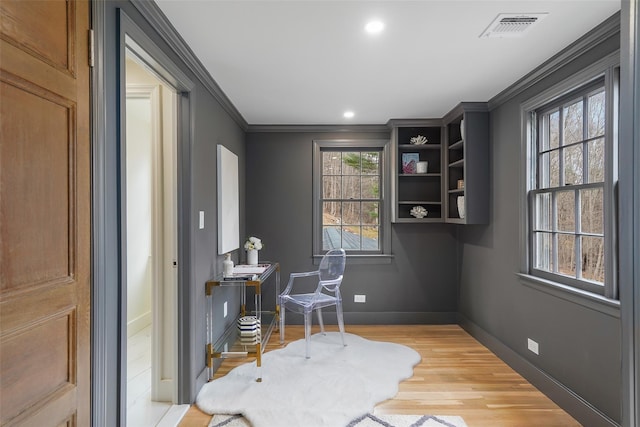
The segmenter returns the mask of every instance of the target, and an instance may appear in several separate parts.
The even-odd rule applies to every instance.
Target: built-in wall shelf
[[[489,115],[487,103],[471,103],[463,102],[457,106],[443,118],[444,130],[444,146],[443,153],[447,167],[443,173],[445,177],[446,192],[444,212],[444,220],[449,223],[462,224],[487,224],[489,220]]]
[[[487,104],[462,102],[441,119],[391,120],[389,124],[392,137],[392,223],[402,223],[447,222],[457,224],[487,224],[489,220],[489,113]],[[422,206],[429,212],[425,218],[417,218],[410,213],[415,206]],[[427,172],[405,167],[408,162],[427,162]],[[427,141],[420,145],[411,142],[422,135]]]
[[[442,196],[444,188],[442,143],[443,127],[442,119],[424,119],[422,120],[393,120],[389,122],[392,132],[392,201],[392,223],[416,223],[443,222],[443,200]],[[428,214],[423,218],[412,217],[411,210],[417,206],[421,206],[427,210]],[[428,140],[423,144],[415,144],[411,143],[412,138],[418,138],[420,135]],[[420,167],[425,167],[425,161],[427,170],[423,172],[417,169],[416,162],[421,162]]]

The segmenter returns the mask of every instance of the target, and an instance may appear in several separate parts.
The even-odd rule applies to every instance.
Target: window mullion
[[[574,217],[575,225],[574,224],[575,232],[575,242],[576,278],[579,279],[582,277],[582,254],[581,221],[581,194],[579,190],[575,188],[574,195],[574,205],[575,219]]]
[[[554,190],[551,194],[552,194],[552,253],[552,271],[556,273],[558,272],[558,244],[557,211],[557,194]]]
[[[563,187],[565,182],[564,161],[564,136],[565,132],[564,115],[564,109],[562,106],[558,109],[559,113],[559,124],[558,147],[558,156],[559,174],[558,183],[559,187]]]
[[[590,179],[589,175],[588,160],[589,160],[588,141],[590,140],[588,132],[588,122],[590,113],[588,101],[589,95],[585,95],[583,99],[583,137],[582,148],[583,170],[583,183],[588,183]]]

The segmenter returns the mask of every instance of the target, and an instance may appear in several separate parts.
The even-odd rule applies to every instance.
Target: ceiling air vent
[[[493,38],[522,37],[533,25],[541,20],[549,14],[547,13],[533,13],[531,14],[499,14],[494,20],[480,36],[480,38],[485,38],[489,37]]]

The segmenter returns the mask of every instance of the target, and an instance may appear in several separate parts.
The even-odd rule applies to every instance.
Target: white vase
[[[464,219],[465,217],[465,196],[458,196],[457,199],[457,206],[460,219]]]
[[[426,174],[428,170],[428,162],[426,161],[420,161],[416,163],[416,173],[421,174]]]
[[[247,250],[247,264],[250,265],[257,265],[258,263],[258,250],[254,249],[251,249]]]
[[[229,277],[233,276],[234,263],[231,259],[231,255],[232,254],[228,253],[225,255],[225,259],[223,262],[223,273],[224,277]]]

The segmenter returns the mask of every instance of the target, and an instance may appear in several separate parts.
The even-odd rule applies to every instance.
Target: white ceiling
[[[393,118],[440,118],[460,101],[487,101],[505,89],[620,9],[620,0],[561,0],[539,1],[515,0],[484,1],[478,0],[367,1],[363,0],[287,0],[156,0],[158,5],[192,49],[217,83],[249,124],[383,124]],[[521,38],[478,38],[499,13],[541,13],[549,13]],[[365,24],[374,17],[385,22],[384,32],[372,37],[364,31]],[[342,115],[345,110],[353,110],[356,117],[346,120]]]

